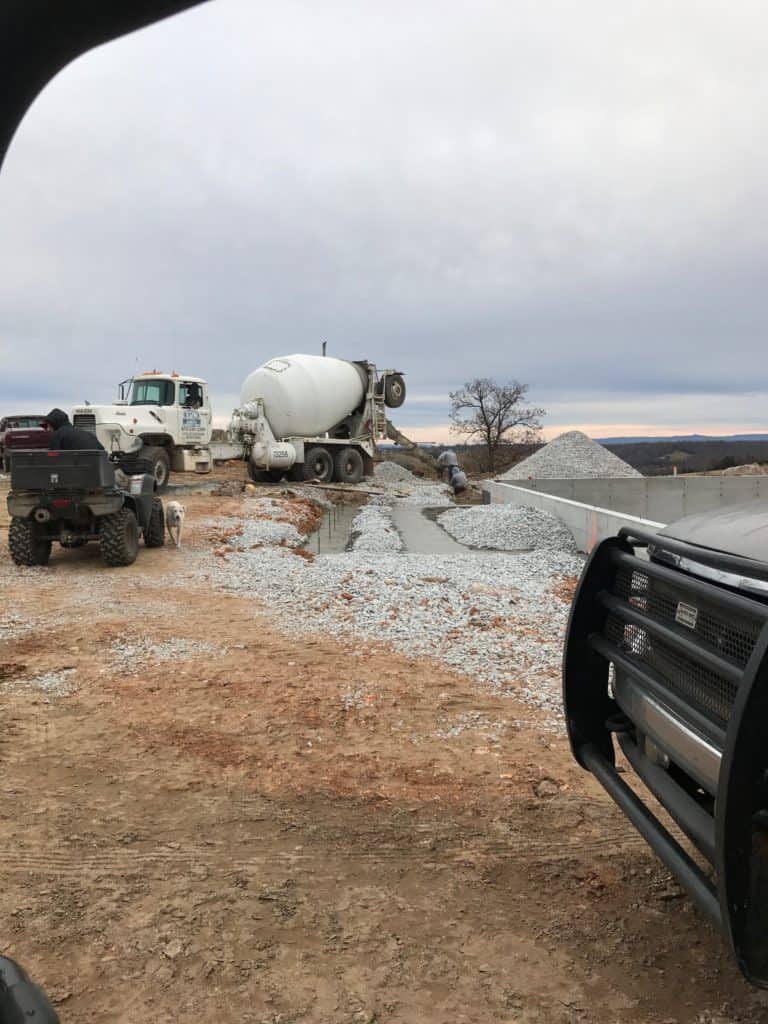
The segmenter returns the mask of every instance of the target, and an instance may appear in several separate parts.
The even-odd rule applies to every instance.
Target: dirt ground
[[[0,831],[0,950],[21,960],[52,995],[64,1022],[240,1022],[362,1024],[505,1022],[509,1024],[727,1024],[768,1020],[768,1003],[742,982],[716,937],[599,788],[572,763],[563,740],[544,731],[532,710],[488,694],[480,684],[428,661],[408,659],[379,645],[356,649],[319,635],[307,639],[251,601],[217,592],[205,577],[203,557],[214,543],[200,518],[238,506],[236,497],[184,496],[189,515],[184,547],[144,552],[128,570],[103,569],[96,548],[56,553],[49,570],[15,570],[8,558],[0,519],[1,634]]]

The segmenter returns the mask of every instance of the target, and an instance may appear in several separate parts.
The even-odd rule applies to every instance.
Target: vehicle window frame
[[[131,395],[128,404],[133,407],[149,406],[154,405],[161,407],[173,406],[175,403],[175,389],[174,382],[169,380],[148,380],[144,379],[132,382]],[[146,393],[147,388],[157,386],[159,390],[159,397],[157,401],[145,399],[139,401],[134,401],[134,393],[137,388],[144,388]]]

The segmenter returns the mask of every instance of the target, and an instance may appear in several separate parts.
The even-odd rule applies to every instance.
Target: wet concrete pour
[[[393,523],[403,541],[405,552],[419,554],[467,554],[471,549],[455,540],[433,519],[428,517],[429,509],[403,505],[396,505],[393,510]]]

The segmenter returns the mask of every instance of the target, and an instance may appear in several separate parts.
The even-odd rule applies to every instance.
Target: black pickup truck
[[[582,767],[592,772],[696,903],[722,933],[745,976],[756,985],[768,988],[768,505],[759,501],[685,518],[657,533],[628,528],[597,546],[586,565],[571,611],[565,650],[563,680],[565,714],[573,754]],[[689,850],[672,835],[649,805],[616,769],[618,751],[692,844]]]
[[[127,566],[136,560],[140,535],[148,548],[163,546],[166,537],[163,502],[156,494],[156,483],[152,474],[136,460],[118,456],[114,462],[104,450],[77,451],[17,452],[11,458],[11,489],[7,501],[11,520],[8,537],[11,556],[17,565],[38,566],[48,564],[54,540],[64,547],[78,547],[90,541],[98,541],[104,562],[110,566]]]

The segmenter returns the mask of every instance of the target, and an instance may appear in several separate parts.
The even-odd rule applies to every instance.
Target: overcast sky
[[[209,379],[219,417],[227,417],[247,373],[275,354],[320,350],[405,370],[410,395],[395,422],[425,438],[442,436],[448,392],[473,376],[528,382],[532,402],[546,407],[549,434],[578,424],[592,433],[768,430],[767,297],[768,123],[768,10],[759,2],[548,0],[391,0],[387,3],[217,0],[93,52],[63,71],[36,101],[15,139],[0,178],[1,411],[110,400],[116,382],[138,369],[171,367]]]

